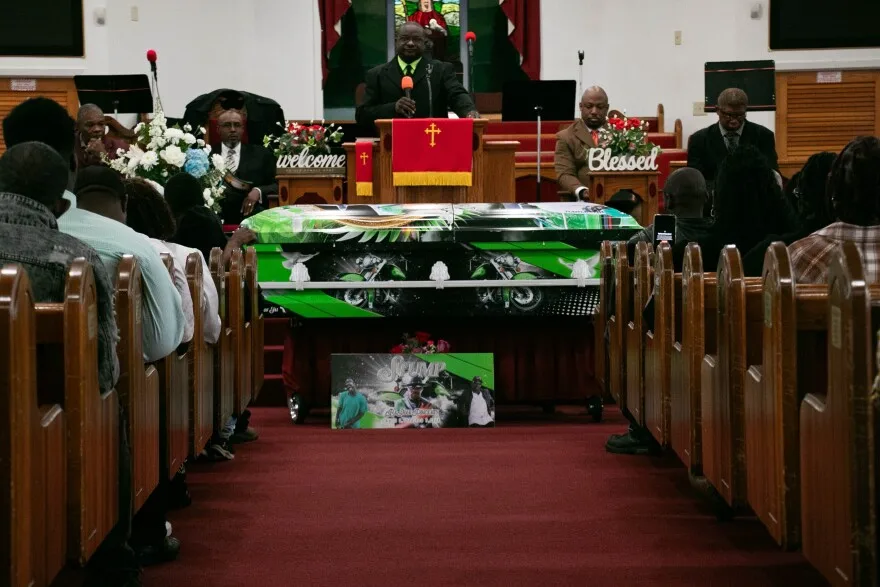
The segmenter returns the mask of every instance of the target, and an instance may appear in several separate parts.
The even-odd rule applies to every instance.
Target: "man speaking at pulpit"
[[[375,133],[375,121],[381,119],[404,118],[447,118],[450,110],[460,117],[479,118],[474,103],[467,91],[456,77],[452,64],[434,60],[424,55],[427,37],[425,29],[415,22],[407,22],[399,27],[396,37],[396,56],[389,62],[372,69],[366,73],[364,102],[356,109],[356,121],[365,129],[370,128]],[[412,82],[412,89],[403,89],[407,76]]]

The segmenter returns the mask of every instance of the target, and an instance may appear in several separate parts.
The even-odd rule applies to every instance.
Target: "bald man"
[[[749,101],[746,93],[738,88],[728,88],[721,92],[717,100],[717,108],[718,122],[692,134],[688,142],[688,166],[700,170],[712,192],[719,166],[729,152],[740,145],[751,145],[757,148],[766,159],[771,168],[778,169],[778,165],[774,133],[765,127],[746,119]]]
[[[574,124],[558,132],[554,161],[558,185],[560,189],[570,193],[576,200],[589,200],[588,184],[589,180],[589,170],[587,164],[587,149],[599,146],[599,130],[606,124],[609,105],[607,93],[601,87],[593,86],[585,91],[579,104],[581,116]]]
[[[121,139],[116,139],[108,136],[104,113],[96,104],[84,104],[78,111],[76,126],[75,156],[77,169],[93,165],[103,165],[103,153],[110,159],[117,159],[117,149],[128,150],[129,144]]]

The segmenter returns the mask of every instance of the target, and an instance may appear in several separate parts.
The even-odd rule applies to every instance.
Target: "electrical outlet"
[[[704,102],[693,102],[693,116],[705,116],[706,114],[704,108]]]
[[[139,21],[139,9],[137,5],[132,5],[130,11],[130,15],[131,21],[135,22]]]
[[[679,47],[682,43],[682,31],[675,31],[674,34],[674,44]]]

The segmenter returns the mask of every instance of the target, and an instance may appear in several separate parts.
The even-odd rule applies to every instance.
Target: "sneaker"
[[[656,452],[655,448],[652,444],[632,432],[622,436],[609,438],[605,445],[607,452],[615,454],[644,455],[654,454]]]
[[[166,529],[166,537],[171,537],[172,533],[172,526],[170,522],[166,521],[165,523]]]
[[[148,546],[138,550],[138,555],[141,565],[145,567],[175,560],[179,554],[181,545],[179,540],[171,536],[167,536],[160,545],[152,546]]]
[[[233,460],[235,458],[233,454],[227,450],[220,444],[211,444],[208,448],[201,453],[200,456],[209,461],[213,462]]]
[[[231,436],[230,441],[233,443],[242,443],[251,442],[257,440],[259,436],[255,429],[249,427],[242,431],[237,431]]]

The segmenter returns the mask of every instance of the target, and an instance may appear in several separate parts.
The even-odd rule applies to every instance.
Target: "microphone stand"
[[[579,90],[578,89],[579,96],[583,94],[583,66],[585,54],[583,50],[578,51],[579,67],[579,82],[578,86]]]
[[[475,81],[474,74],[474,68],[473,55],[474,45],[473,41],[468,41],[468,55],[469,53],[468,62],[469,76],[468,83],[472,101],[475,100],[475,94],[474,85]]]
[[[152,62],[151,65],[154,90],[154,113],[157,112],[163,111],[158,81],[157,68],[155,62]]]
[[[541,202],[542,188],[541,163],[542,113],[543,107],[539,105],[534,108],[537,113],[537,167],[536,190],[536,202]]]

